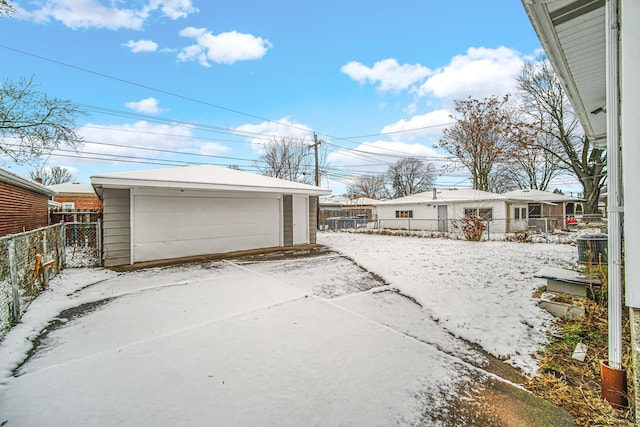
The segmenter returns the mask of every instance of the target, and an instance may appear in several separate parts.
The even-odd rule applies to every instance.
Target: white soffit
[[[560,78],[588,138],[602,148],[606,147],[606,114],[602,109],[605,105],[606,95],[605,40],[605,0],[523,0],[524,7],[556,73]]]

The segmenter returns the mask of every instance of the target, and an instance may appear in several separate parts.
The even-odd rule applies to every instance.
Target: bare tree
[[[72,173],[70,169],[58,166],[56,166],[49,168],[38,168],[30,171],[30,176],[32,180],[41,179],[43,185],[52,185],[64,183],[72,181],[74,178]]]
[[[504,162],[512,155],[514,147],[524,145],[527,139],[531,138],[530,125],[516,119],[512,110],[507,106],[509,95],[500,98],[493,96],[482,100],[472,99],[454,101],[455,109],[461,117],[451,117],[456,121],[453,125],[443,131],[443,137],[437,145],[456,157],[471,174],[474,189],[489,191],[491,186],[490,179],[497,165]]]
[[[409,157],[400,160],[388,167],[387,174],[388,187],[387,192],[392,198],[402,197],[417,193],[426,191],[432,188],[435,182],[435,167],[430,163],[425,163],[416,158]]]
[[[347,193],[350,195],[354,195],[360,197],[365,197],[375,199],[381,199],[386,195],[384,176],[380,175],[375,175],[365,175],[357,177],[347,188]]]
[[[310,147],[305,138],[286,136],[281,137],[273,137],[263,145],[263,151],[256,163],[258,170],[264,175],[292,181],[310,184],[314,184],[315,176],[315,166],[313,156],[310,156]]]
[[[571,172],[577,176],[583,188],[583,193],[586,203],[584,213],[593,214],[597,212],[600,193],[605,183],[607,158],[605,150],[594,147],[584,133],[563,89],[548,60],[544,59],[536,62],[530,62],[524,65],[517,79],[518,87],[521,91],[526,113],[537,126],[539,131],[548,137],[543,143],[534,141],[534,145],[556,159],[560,168]]]
[[[504,163],[499,163],[494,168],[490,174],[488,180],[488,191],[496,193],[502,193],[520,188],[515,180],[513,175],[516,171],[512,169]]]
[[[63,145],[76,149],[81,143],[81,139],[75,130],[75,119],[82,114],[72,102],[49,97],[45,94],[36,90],[32,78],[21,78],[16,82],[9,80],[4,80],[0,85],[0,155],[7,156],[17,163],[26,163]]]
[[[15,12],[15,8],[6,0],[0,0],[0,16],[3,15],[10,15]]]
[[[548,135],[540,133],[535,133],[536,137],[527,140],[533,142],[529,144],[520,144],[512,148],[510,155],[505,160],[501,167],[501,171],[510,182],[509,186],[513,189],[534,189],[546,191],[552,180],[558,176],[562,171],[557,158],[551,154],[554,141],[551,141]],[[550,148],[549,150],[542,149],[543,146]]]

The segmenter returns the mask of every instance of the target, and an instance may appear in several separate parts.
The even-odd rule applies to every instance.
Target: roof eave
[[[308,188],[282,187],[271,187],[244,185],[223,184],[201,183],[173,181],[136,180],[100,177],[92,177],[92,184],[99,197],[102,198],[104,188],[116,188],[123,189],[136,187],[149,188],[180,189],[196,190],[215,191],[231,191],[248,192],[269,193],[300,194],[318,196],[331,194],[331,190],[316,187]]]
[[[31,180],[21,176],[7,169],[0,169],[0,174],[2,178],[2,181],[9,183],[12,185],[48,196],[52,196],[58,194],[55,190],[50,189],[43,185]]]
[[[606,134],[596,134],[592,125],[592,121],[591,113],[586,106],[581,96],[562,47],[557,32],[550,15],[545,1],[527,0],[522,0],[525,10],[554,70],[571,102],[571,103],[587,137],[599,148],[606,148]]]

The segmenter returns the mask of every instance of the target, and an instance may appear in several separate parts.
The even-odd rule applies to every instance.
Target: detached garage
[[[316,217],[318,197],[331,192],[317,187],[215,166],[205,165],[188,167],[113,173],[91,176],[91,182],[103,203],[103,260],[105,266],[127,265],[142,262],[265,248],[282,247],[316,243]]]

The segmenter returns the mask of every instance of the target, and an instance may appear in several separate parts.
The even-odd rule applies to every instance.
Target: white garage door
[[[147,190],[146,194],[134,194],[132,226],[134,262],[138,262],[236,251],[280,246],[280,218],[281,202],[278,195],[257,195],[240,197],[216,193],[168,191],[161,195]]]

